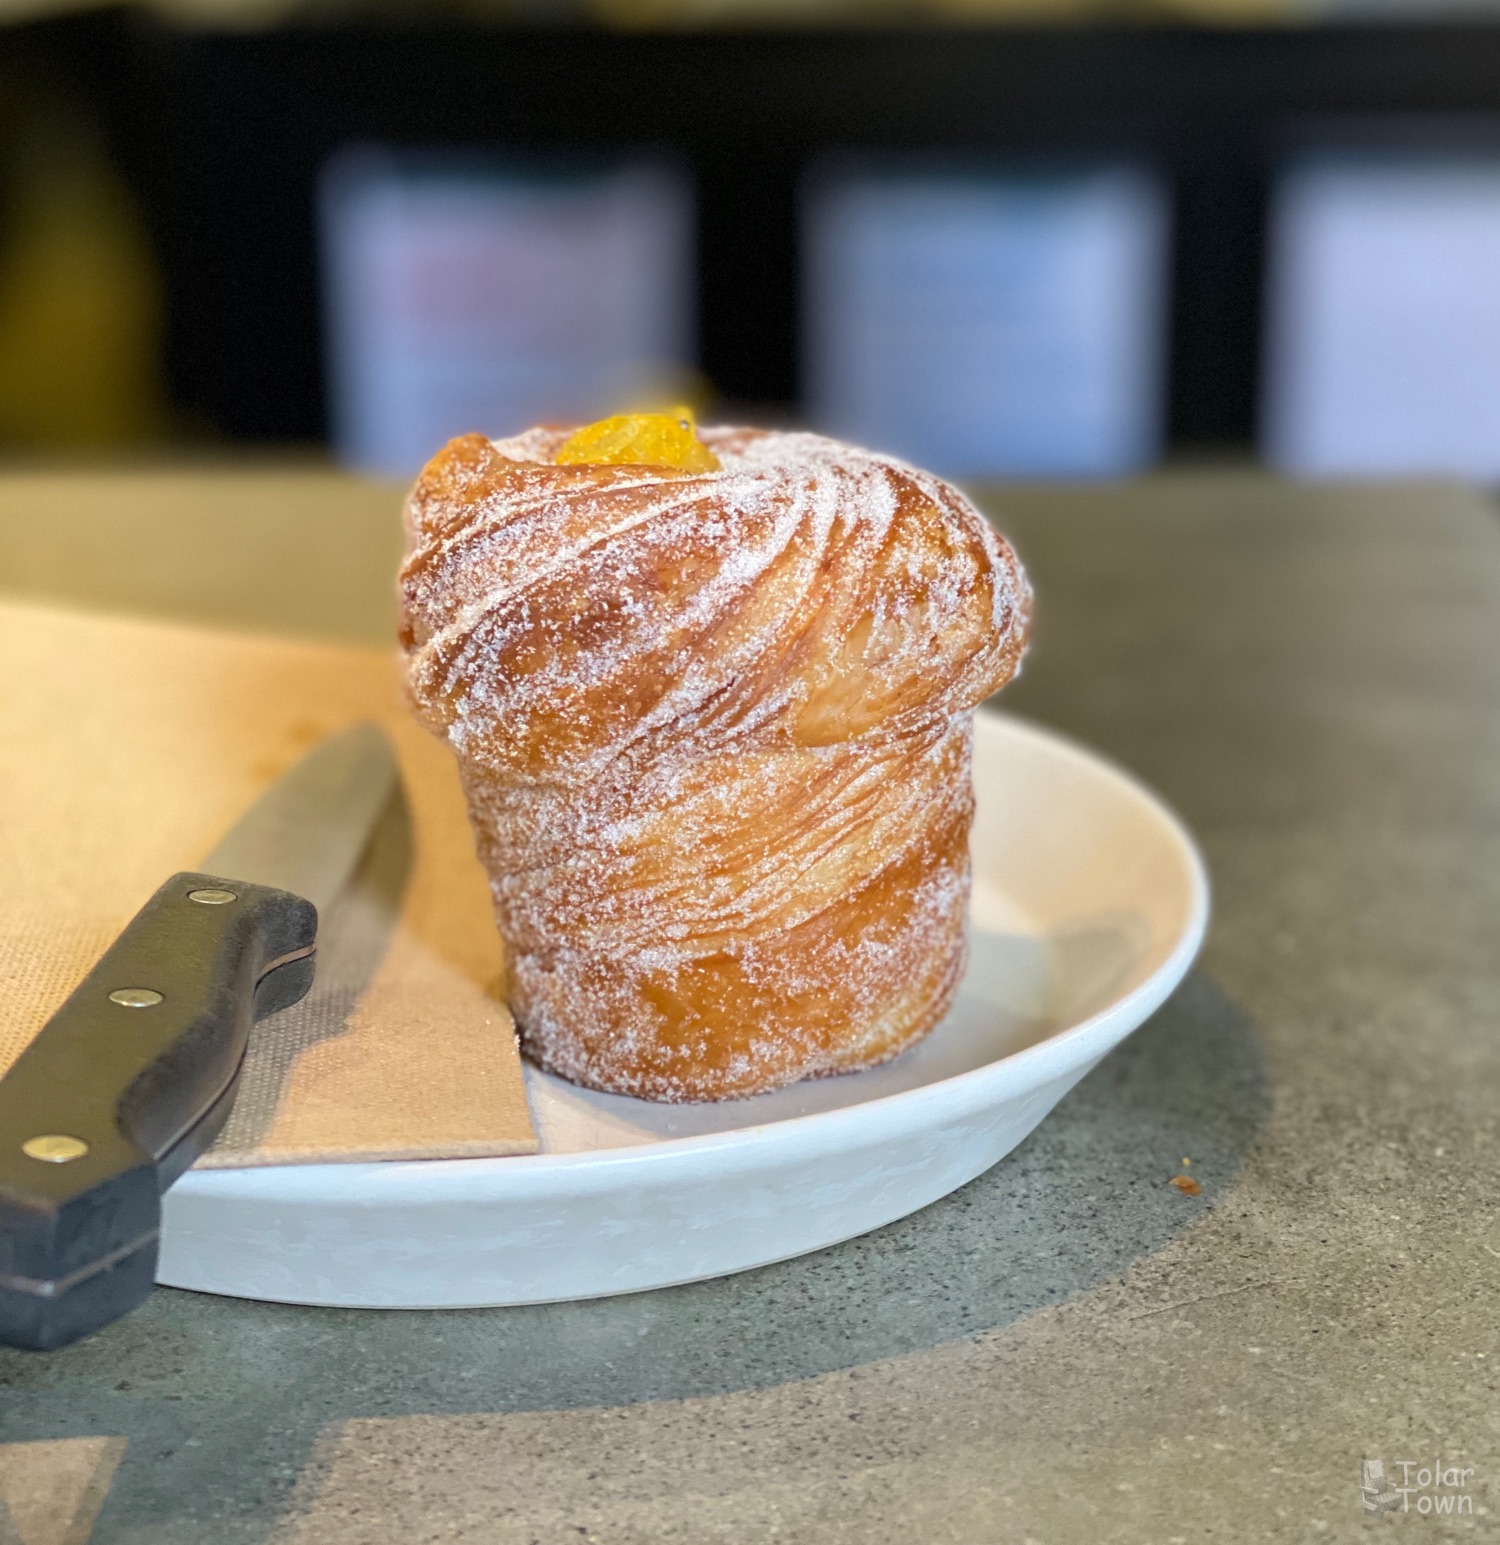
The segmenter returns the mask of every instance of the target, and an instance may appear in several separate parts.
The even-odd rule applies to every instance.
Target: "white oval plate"
[[[1163,1002],[1187,972],[1205,934],[1209,905],[1206,872],[1190,835],[1154,794],[1096,755],[1033,724],[981,712],[975,734],[976,815],[970,964],[953,1011],[919,1046],[881,1069],[811,1082],[744,1101],[681,1107],[593,1093],[528,1068],[528,1089],[543,1151],[531,1157],[189,1171],[165,1197],[159,1281],[209,1292],[311,1304],[380,1307],[482,1306],[583,1298],[641,1290],[731,1273],[818,1249],[893,1221],[964,1185],[1018,1145],[1077,1081]]]

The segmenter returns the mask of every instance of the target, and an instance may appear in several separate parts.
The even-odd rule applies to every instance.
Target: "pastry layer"
[[[969,752],[972,709],[1013,674],[1023,648],[1031,598],[1015,555],[960,495],[935,477],[814,435],[705,430],[721,470],[696,475],[652,467],[553,464],[567,430],[538,430],[509,441],[455,440],[428,466],[408,502],[409,549],[400,580],[411,693],[424,717],[457,751],[511,966],[510,998],[528,1052],[544,1065],[589,1086],[669,1101],[733,1097],[887,1059],[931,1028],[946,1009],[961,970],[971,802]]]

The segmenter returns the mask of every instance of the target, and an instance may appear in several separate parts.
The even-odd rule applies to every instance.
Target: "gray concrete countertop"
[[[1500,509],[1459,487],[1301,490],[1247,473],[1167,476],[1124,488],[995,491],[985,502],[1028,560],[1040,596],[1035,652],[1006,704],[1096,745],[1157,786],[1199,833],[1215,880],[1216,920],[1200,967],[1172,1002],[1084,1082],[1017,1152],[954,1196],[863,1240],[730,1279],[607,1301],[495,1311],[379,1314],[252,1304],[163,1290],[133,1319],[47,1358],[0,1352],[0,1536],[3,1544],[518,1545],[564,1542],[1156,1542],[1364,1539],[1373,1523],[1438,1539],[1492,1536],[1500,1513],[1500,1149]],[[65,593],[65,569],[31,554],[0,586]],[[1393,1510],[1372,1520],[1361,1506],[1362,1461],[1383,1460]],[[341,612],[372,631],[388,602],[374,589]],[[34,478],[32,492],[0,484],[0,506],[62,496]],[[1189,1198],[1167,1184],[1187,1155],[1204,1194]],[[359,493],[386,542],[389,491]],[[212,519],[210,478],[186,522]],[[194,614],[188,594],[150,604]]]

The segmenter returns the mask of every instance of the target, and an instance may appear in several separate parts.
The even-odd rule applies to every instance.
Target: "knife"
[[[347,882],[400,781],[387,736],[373,725],[360,725],[321,744],[266,791],[204,860],[202,870],[175,874],[157,891],[0,1081],[0,1343],[38,1351],[60,1348],[132,1311],[151,1293],[157,1260],[161,1193],[213,1142],[230,1114],[252,1022],[302,999],[313,981],[318,918]]]

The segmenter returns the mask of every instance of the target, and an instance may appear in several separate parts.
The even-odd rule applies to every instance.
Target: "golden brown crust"
[[[665,1100],[723,1099],[888,1059],[929,1029],[947,1008],[961,970],[970,814],[969,751],[973,707],[1013,675],[1024,646],[1030,596],[1015,556],[958,493],[929,475],[815,436],[726,429],[703,434],[724,468],[702,475],[646,467],[551,464],[566,430],[541,430],[495,445],[475,435],[451,443],[426,469],[409,499],[402,628],[413,700],[457,751],[512,968],[512,1002],[527,1051],[545,1066],[590,1086]]]

